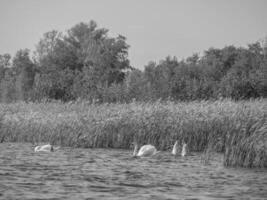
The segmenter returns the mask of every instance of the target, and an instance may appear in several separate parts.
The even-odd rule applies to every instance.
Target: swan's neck
[[[36,146],[34,150],[35,151],[39,151],[40,150],[40,146]]]
[[[187,150],[187,144],[184,144],[182,148],[181,156],[183,156],[183,157],[188,153]]]
[[[133,156],[137,156],[138,150],[138,145],[136,144],[135,143],[134,148]]]
[[[172,154],[175,155],[177,154],[177,149],[178,143],[176,141],[173,147]]]

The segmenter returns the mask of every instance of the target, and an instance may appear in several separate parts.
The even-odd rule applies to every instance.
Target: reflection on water
[[[258,169],[238,169],[224,168],[222,165],[222,157],[218,156],[208,165],[201,164],[199,154],[184,158],[179,157],[175,158],[167,152],[162,152],[154,158],[131,158],[132,152],[124,150],[102,149],[79,149],[63,148],[57,152],[47,153],[34,153],[31,144],[8,143],[0,144],[0,199],[136,199],[236,199],[266,199],[267,195],[267,171]]]

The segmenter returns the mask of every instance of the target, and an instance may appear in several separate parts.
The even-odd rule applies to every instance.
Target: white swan
[[[174,155],[177,155],[179,147],[178,143],[177,139],[174,145],[171,153]]]
[[[55,150],[53,146],[49,144],[45,144],[47,145],[36,146],[34,149],[35,152],[53,152]]]
[[[152,156],[158,153],[159,151],[158,152],[154,146],[149,144],[147,145],[142,146],[138,152],[138,145],[135,141],[133,144],[134,144],[134,149],[133,156],[136,157],[145,157]]]
[[[185,143],[183,143],[181,155],[183,157],[189,155],[190,155],[190,151],[188,145]]]

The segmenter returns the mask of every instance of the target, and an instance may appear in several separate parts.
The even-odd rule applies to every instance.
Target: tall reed
[[[130,144],[135,140],[141,144],[150,143],[154,144],[159,150],[169,150],[175,141],[184,139],[188,140],[190,146],[193,151],[203,151],[207,149],[225,153],[224,163],[228,166],[261,167],[266,167],[267,133],[267,103],[266,99],[260,99],[256,100],[235,102],[227,99],[216,101],[205,101],[183,102],[176,103],[172,102],[161,102],[147,103],[133,102],[129,104],[91,104],[85,101],[64,103],[56,102],[49,103],[47,102],[37,104],[20,102],[12,104],[0,104],[0,116],[2,116],[2,120],[0,120],[0,139],[4,142],[30,142],[35,144],[43,142],[48,142],[59,145],[66,146],[90,148],[96,147],[121,148],[130,148]]]

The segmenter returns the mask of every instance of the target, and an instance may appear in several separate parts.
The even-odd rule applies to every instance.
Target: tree
[[[13,68],[6,68],[4,76],[1,82],[1,101],[7,103],[17,100],[16,89],[15,85],[16,79],[16,77],[15,72]]]
[[[39,78],[43,77],[47,78],[46,82],[50,82],[51,87],[46,87],[46,89],[55,90],[57,91],[49,91],[49,98],[60,98],[61,95],[64,100],[67,97],[71,98],[86,97],[91,98],[99,92],[95,91],[103,86],[109,86],[114,83],[122,83],[125,77],[125,70],[130,69],[129,61],[127,57],[129,47],[126,43],[126,37],[120,36],[113,38],[108,36],[108,30],[103,28],[98,29],[96,24],[93,20],[88,23],[79,23],[69,29],[65,35],[56,31],[53,31],[46,33],[37,46],[36,53],[36,60],[38,67]],[[63,78],[63,74],[68,75],[67,79]],[[51,74],[51,73],[58,74],[55,76]],[[74,74],[71,76],[68,74]]]
[[[29,97],[29,93],[31,92],[34,81],[34,74],[35,76],[34,66],[33,62],[30,60],[29,55],[29,51],[28,49],[18,50],[13,60],[13,68],[16,74],[16,86],[17,90],[18,98],[22,100],[27,100]]]
[[[147,94],[148,91],[146,87],[146,83],[144,77],[144,73],[140,70],[135,69],[127,73],[126,76],[124,84],[126,89],[127,97],[127,101],[132,100],[130,99],[141,100],[146,100]]]
[[[10,67],[11,63],[10,65],[10,61],[11,57],[10,54],[2,54],[4,55],[0,55],[0,83],[1,81],[4,77],[5,72],[6,68]]]

